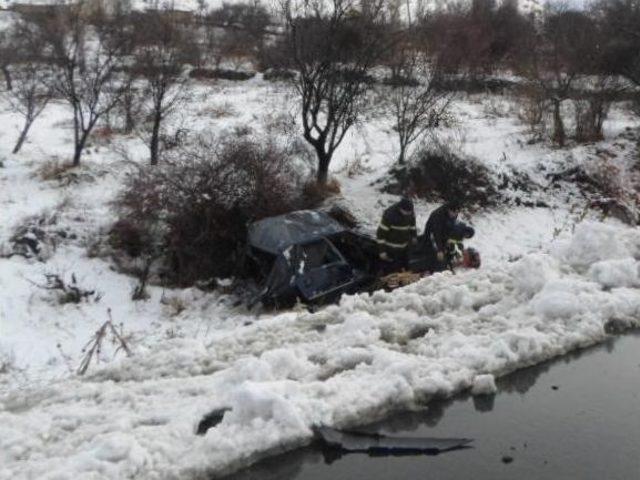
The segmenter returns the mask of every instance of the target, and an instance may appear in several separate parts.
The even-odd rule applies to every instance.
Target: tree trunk
[[[320,185],[326,185],[328,178],[329,166],[331,158],[324,152],[318,152],[318,160],[317,183]]]
[[[3,73],[5,79],[6,87],[8,91],[12,91],[13,89],[12,78],[11,73],[8,67],[8,65],[3,65],[1,69]]]
[[[566,135],[562,118],[561,111],[561,101],[556,99],[554,102],[554,111],[553,115],[554,121],[554,133],[553,138],[554,142],[560,146],[560,147],[564,147],[566,139]]]
[[[154,116],[154,120],[150,144],[150,157],[151,165],[158,165],[159,143],[159,138],[161,119],[161,115],[157,114]]]
[[[125,118],[124,133],[128,134],[132,133],[135,128],[135,121],[133,113],[133,103],[134,101],[133,94],[129,89],[124,95],[124,102]]]
[[[398,164],[403,166],[406,162],[406,152],[407,146],[401,143],[400,146],[398,160]]]
[[[127,134],[131,134],[133,131],[135,127],[135,122],[132,114],[131,107],[129,104],[125,109],[125,120],[124,133]]]
[[[85,147],[88,136],[88,132],[83,132],[78,142],[76,142],[73,160],[73,166],[76,167],[80,165],[80,160]]]
[[[12,154],[17,154],[21,149],[27,137],[30,128],[34,120],[30,119],[26,119],[24,125],[17,142],[13,150]]]

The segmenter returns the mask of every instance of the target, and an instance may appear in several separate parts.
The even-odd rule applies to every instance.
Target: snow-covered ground
[[[594,213],[581,220],[584,201],[573,187],[536,193],[550,208],[502,207],[470,218],[478,233],[470,244],[482,251],[484,266],[478,271],[437,275],[395,292],[345,297],[340,304],[313,314],[298,310],[275,314],[249,312],[224,293],[150,288],[149,300],[133,302],[130,295],[136,280],[115,271],[109,260],[91,255],[92,246],[114,220],[111,204],[130,165],[119,152],[126,150],[134,161],[145,161],[146,151],[136,137],[94,141],[74,184],[42,180],[37,171],[51,159],[67,160],[71,155],[69,114],[64,104],[53,103],[37,121],[21,155],[10,155],[20,121],[0,103],[0,160],[0,252],[6,251],[9,237],[29,217],[38,216],[48,221],[47,229],[66,232],[39,260],[18,257],[0,258],[0,478],[65,479],[182,478],[227,472],[265,455],[309,442],[313,425],[351,425],[378,418],[395,409],[424,407],[429,398],[474,387],[477,393],[491,388],[493,377],[605,339],[605,324],[640,325],[640,232],[615,221],[600,222]],[[544,187],[547,172],[594,161],[605,151],[624,168],[638,151],[624,130],[639,127],[622,109],[614,109],[603,143],[557,151],[542,144],[527,145],[525,130],[507,99],[474,97],[456,102],[458,123],[442,134],[454,148],[477,157],[497,172],[522,171]],[[195,132],[216,132],[249,126],[255,135],[271,134],[289,122],[296,106],[284,85],[265,82],[258,76],[249,82],[194,86],[189,100],[173,123]],[[395,140],[386,120],[373,116],[345,140],[332,169],[341,184],[343,199],[370,230],[375,228],[383,208],[395,199],[371,186],[393,165]],[[129,359],[113,345],[104,345],[99,365],[92,364],[84,378],[76,375],[85,344],[110,315],[134,351]],[[59,305],[54,292],[42,289],[46,274],[56,274],[96,293],[87,303]],[[221,407],[231,407],[223,422],[201,437],[194,432],[204,414]],[[420,228],[435,205],[418,203]]]

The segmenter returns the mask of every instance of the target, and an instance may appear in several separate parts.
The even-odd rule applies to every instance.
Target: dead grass
[[[234,106],[229,102],[225,102],[223,103],[219,103],[207,106],[198,112],[198,116],[204,116],[216,118],[223,118],[234,117],[238,115],[238,113]]]
[[[72,164],[64,162],[57,158],[53,158],[46,161],[35,171],[36,176],[43,181],[55,181],[62,182],[69,178],[70,173],[74,172],[75,168]]]

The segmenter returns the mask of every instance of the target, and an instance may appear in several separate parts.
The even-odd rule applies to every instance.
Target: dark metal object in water
[[[392,437],[374,433],[342,431],[326,427],[320,427],[315,429],[316,436],[321,440],[326,447],[345,453],[366,453],[372,455],[413,455],[420,454],[435,455],[445,452],[466,448],[474,440],[463,438],[426,438],[404,437]]]

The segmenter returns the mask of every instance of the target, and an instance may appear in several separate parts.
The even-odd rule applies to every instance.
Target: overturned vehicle
[[[386,287],[380,266],[377,241],[374,237],[344,226],[325,212],[304,210],[264,219],[253,223],[248,228],[247,265],[250,273],[260,284],[259,294],[249,303],[262,302],[266,307],[287,308],[299,301],[311,305],[320,305],[335,302],[345,293],[353,293]],[[423,246],[423,240],[419,239],[410,251],[409,266],[410,283],[421,277],[428,269],[429,257]],[[470,266],[476,269],[479,264],[479,255],[472,249],[452,250],[452,266],[454,262],[454,255],[459,255],[458,265]],[[408,283],[393,279],[393,288]],[[452,243],[456,248],[461,247],[461,243]],[[473,257],[470,262],[469,253]]]

